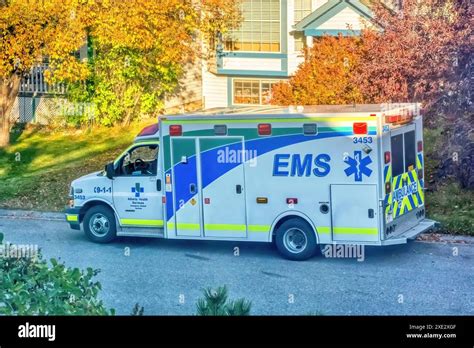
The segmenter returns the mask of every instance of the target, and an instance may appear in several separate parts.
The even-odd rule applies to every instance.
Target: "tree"
[[[378,103],[395,102],[422,102],[425,108],[434,110],[433,106],[441,104],[448,107],[446,111],[453,116],[459,115],[460,108],[465,110],[469,103],[469,58],[473,48],[472,34],[473,10],[467,0],[407,0],[402,3],[400,10],[395,12],[377,2],[373,5],[376,21],[383,30],[377,31],[365,30],[362,35],[364,46],[363,56],[355,74],[354,79],[367,101]],[[454,108],[449,113],[449,106]]]
[[[44,0],[40,2],[27,0],[0,0],[0,147],[6,146],[9,142],[10,121],[9,116],[18,92],[22,75],[29,72],[31,68],[45,57],[49,57],[50,63],[57,76],[64,80],[73,81],[86,77],[87,69],[70,54],[75,51],[82,45],[81,37],[83,37],[85,23],[79,15],[80,0]]]
[[[98,115],[107,126],[119,121],[128,122],[136,112],[149,113],[160,108],[164,95],[173,90],[186,62],[192,61],[199,53],[198,30],[203,28],[207,36],[212,36],[212,31],[221,30],[236,17],[231,14],[238,10],[238,4],[229,0],[132,0],[43,0],[39,2],[30,0],[0,0],[0,147],[7,145],[9,141],[10,122],[8,118],[19,89],[21,76],[29,72],[31,68],[45,58],[49,60],[49,69],[46,77],[50,83],[61,81],[73,86],[72,94],[76,100],[96,102]],[[86,41],[86,36],[97,54],[96,59],[84,64],[73,55]],[[211,10],[218,17],[214,23],[209,15],[201,16],[201,10]]]
[[[89,65],[91,73],[86,83],[77,83],[69,95],[76,101],[90,102],[96,106],[96,120],[102,124],[110,126],[120,121],[127,125],[137,115],[155,116],[163,110],[165,97],[174,91],[186,65],[194,63],[200,56],[199,30],[207,40],[213,38],[217,31],[222,31],[234,21],[237,8],[236,3],[228,0],[207,0],[198,2],[186,0],[132,0],[128,1],[114,0],[107,2],[99,2],[89,11],[94,14],[92,23],[88,30],[95,56]]]
[[[228,301],[228,291],[226,286],[219,287],[215,290],[208,288],[203,290],[204,298],[198,300],[197,305],[197,314],[203,316],[245,316],[250,315],[251,305],[252,303],[242,298],[234,301]]]
[[[362,96],[355,84],[351,80],[354,70],[359,65],[361,40],[353,37],[337,37],[325,36],[314,40],[313,48],[307,49],[305,62],[301,64],[293,77],[287,82],[278,83],[272,90],[272,104],[285,105],[341,104],[362,102]]]

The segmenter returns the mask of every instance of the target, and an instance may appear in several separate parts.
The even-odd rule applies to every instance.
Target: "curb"
[[[64,213],[54,212],[29,211],[25,210],[20,210],[0,209],[0,217],[10,218],[15,219],[33,219],[40,220],[61,221],[65,221],[65,217]]]

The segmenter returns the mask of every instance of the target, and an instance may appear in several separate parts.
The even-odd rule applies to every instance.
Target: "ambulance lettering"
[[[402,201],[404,197],[409,196],[413,194],[416,194],[418,190],[418,186],[417,182],[412,182],[401,187],[401,188],[394,191],[394,199],[398,201]]]
[[[273,169],[273,176],[296,176],[301,177],[303,176],[308,177],[312,175],[318,177],[323,177],[328,175],[331,169],[329,163],[331,159],[328,154],[320,154],[315,156],[311,154],[302,155],[298,154],[277,154],[274,156]]]

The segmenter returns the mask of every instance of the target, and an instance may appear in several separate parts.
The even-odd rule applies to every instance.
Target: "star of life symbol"
[[[350,166],[345,169],[346,176],[354,175],[355,181],[360,182],[362,181],[364,175],[370,177],[372,170],[367,166],[373,163],[369,155],[362,157],[362,151],[354,151],[354,157],[347,156],[347,158],[343,161]]]
[[[135,197],[140,197],[140,194],[144,192],[144,188],[139,185],[141,184],[137,183],[136,182],[135,187],[132,187],[131,190],[132,193],[135,193]]]

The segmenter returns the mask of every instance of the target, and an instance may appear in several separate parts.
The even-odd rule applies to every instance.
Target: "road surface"
[[[103,289],[100,295],[107,307],[116,309],[117,314],[130,314],[135,303],[139,303],[148,315],[190,315],[196,312],[195,303],[202,294],[202,288],[211,286],[228,285],[231,299],[243,297],[252,301],[252,314],[273,315],[474,315],[474,244],[456,244],[413,242],[403,245],[380,248],[372,247],[365,249],[364,261],[360,262],[353,258],[326,258],[319,256],[305,262],[294,262],[281,259],[273,245],[262,243],[250,243],[195,241],[180,241],[153,239],[122,238],[108,245],[95,244],[87,240],[83,232],[70,230],[66,222],[0,217],[0,232],[4,232],[6,241],[19,244],[38,244],[46,258],[59,257],[67,266],[85,268],[90,266],[102,270],[97,279],[102,283]]]

